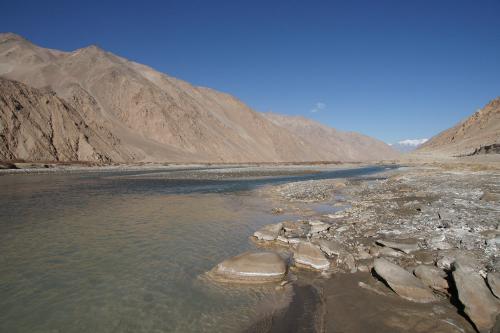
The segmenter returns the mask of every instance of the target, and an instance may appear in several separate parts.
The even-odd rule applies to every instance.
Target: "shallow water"
[[[251,190],[259,186],[297,180],[360,176],[382,171],[383,167],[349,169],[297,176],[285,176],[234,178],[226,180],[203,179],[204,170],[192,171],[184,175],[166,172],[121,172],[0,176],[0,314],[0,332],[234,332],[247,328],[262,309],[275,301],[277,305],[283,296],[275,293],[274,288],[234,287],[215,285],[199,279],[200,275],[224,259],[255,247],[247,239],[258,227],[288,217],[270,215],[271,204]]]

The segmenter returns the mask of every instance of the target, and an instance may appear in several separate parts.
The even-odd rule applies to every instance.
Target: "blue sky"
[[[233,94],[257,110],[306,116],[342,130],[355,130],[392,143],[402,139],[429,137],[455,124],[500,94],[500,1],[424,1],[272,1],[144,1],[138,2],[116,1],[2,1],[0,15],[0,31],[17,33],[42,46],[69,51],[92,44],[195,84],[210,87]]]

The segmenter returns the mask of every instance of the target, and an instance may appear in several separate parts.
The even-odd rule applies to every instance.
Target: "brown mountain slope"
[[[325,156],[330,160],[341,159],[349,161],[359,161],[389,159],[393,159],[398,157],[399,153],[383,142],[355,132],[343,132],[303,117],[299,116],[286,116],[273,113],[264,113],[264,116],[277,125],[289,130],[311,146],[320,148]]]
[[[29,156],[31,160],[48,161],[83,161],[106,162],[113,160],[120,160],[120,155],[125,155],[127,151],[120,151],[117,147],[118,141],[109,133],[104,130],[98,131],[91,129],[77,111],[67,103],[59,98],[53,92],[44,92],[20,83],[0,78],[0,160],[10,160]]]
[[[136,161],[181,161],[185,162],[204,161],[216,162],[277,161],[312,161],[332,159],[330,154],[325,154],[323,149],[319,149],[288,130],[271,122],[259,113],[252,110],[232,96],[209,89],[194,86],[156,71],[146,66],[129,61],[93,46],[70,52],[64,52],[37,47],[16,34],[0,34],[0,76],[25,83],[36,88],[49,88],[73,107],[92,130],[104,129],[118,141],[116,154],[109,158],[113,161],[125,162]],[[337,160],[352,160],[336,154]],[[17,156],[18,158],[31,159],[31,156]],[[382,153],[378,158],[387,158]]]
[[[489,147],[493,147],[500,144],[500,98],[497,98],[475,113],[464,121],[451,128],[444,131],[431,139],[420,147],[415,153],[419,154],[431,153],[446,156],[462,156],[491,151]]]

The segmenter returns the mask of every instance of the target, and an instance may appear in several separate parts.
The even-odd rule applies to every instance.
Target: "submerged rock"
[[[385,280],[390,287],[400,296],[404,298],[415,302],[424,303],[432,302],[437,300],[435,296],[428,287],[424,285],[421,281],[400,266],[394,264],[383,258],[379,258],[374,260],[374,270],[381,278]]]
[[[496,318],[500,313],[500,304],[497,299],[493,296],[482,277],[477,273],[473,267],[469,266],[467,262],[457,261],[453,264],[454,269],[453,273],[453,277],[458,293],[458,297],[460,301],[464,306],[464,311],[476,327],[479,332],[483,333],[490,332],[495,324]]]
[[[498,298],[500,298],[500,273],[496,272],[490,272],[489,274],[488,272],[487,278],[488,284],[493,294]]]
[[[255,237],[259,240],[269,241],[273,241],[277,239],[282,228],[282,223],[279,223],[275,224],[267,225],[256,231],[253,235]]]
[[[297,264],[319,270],[325,270],[330,267],[330,263],[318,246],[315,245],[309,242],[301,241],[294,252],[294,259]]]
[[[448,283],[446,279],[445,280],[446,275],[445,271],[437,267],[428,265],[418,265],[414,270],[414,275],[420,279],[423,283],[435,290],[444,291],[448,289]]]
[[[383,246],[387,247],[404,252],[404,253],[408,254],[415,251],[419,250],[419,245],[416,243],[398,243],[390,241],[382,240],[377,240],[376,243]]]
[[[280,281],[284,279],[287,270],[287,266],[284,260],[277,254],[273,252],[246,252],[244,253],[219,263],[210,273],[211,276],[218,280],[229,282],[246,282],[259,283]]]

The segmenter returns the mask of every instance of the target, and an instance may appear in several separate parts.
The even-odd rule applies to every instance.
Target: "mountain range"
[[[383,142],[358,133],[342,132],[305,118],[256,112],[233,96],[207,88],[195,86],[157,71],[149,67],[120,57],[95,46],[90,46],[70,52],[66,52],[40,47],[16,34],[6,33],[0,35],[0,160],[59,161],[88,161],[102,163],[159,162],[257,162],[362,161],[393,159],[398,157],[398,153]]]
[[[416,149],[426,142],[428,141],[427,137],[422,139],[409,139],[401,140],[395,143],[389,144],[392,148],[402,153],[405,153],[410,152]]]

